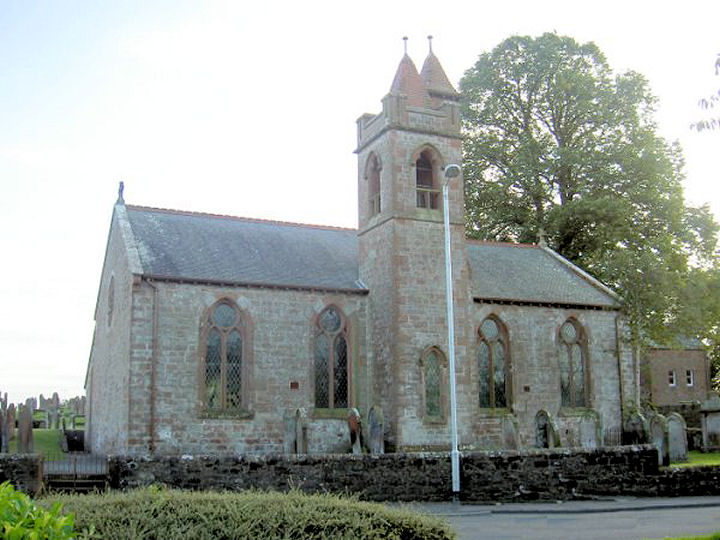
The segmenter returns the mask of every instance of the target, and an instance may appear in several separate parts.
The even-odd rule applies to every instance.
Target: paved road
[[[415,509],[445,518],[458,533],[460,540],[504,540],[517,539],[550,540],[578,539],[585,540],[634,540],[707,534],[720,531],[720,497],[700,497],[639,499],[626,497],[601,501],[578,501],[540,504],[522,503],[495,505],[460,505],[449,503],[419,503],[411,505]]]

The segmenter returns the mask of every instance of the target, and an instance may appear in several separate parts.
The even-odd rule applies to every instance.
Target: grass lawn
[[[60,444],[61,431],[52,429],[33,429],[34,447],[34,452],[42,454],[47,457],[58,457],[63,453]],[[13,453],[17,451],[17,436],[9,442],[9,452]]]
[[[706,466],[710,465],[715,466],[720,466],[720,452],[710,452],[706,453],[698,451],[690,451],[688,455],[688,462],[671,463],[670,467],[689,467]]]

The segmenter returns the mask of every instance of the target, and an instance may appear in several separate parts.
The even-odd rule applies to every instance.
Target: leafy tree
[[[709,118],[705,118],[691,124],[691,129],[694,129],[699,132],[704,130],[720,128],[720,117],[711,117]],[[720,88],[715,94],[711,94],[708,98],[701,98],[698,103],[699,107],[704,110],[714,109],[716,106],[720,107]],[[718,54],[715,63],[715,75],[720,75],[720,54]]]
[[[689,262],[708,265],[714,251],[718,228],[707,206],[692,209],[685,204],[681,187],[683,159],[679,148],[659,138],[653,118],[655,101],[644,78],[635,72],[614,75],[601,51],[592,43],[580,44],[571,38],[548,33],[536,38],[517,36],[505,40],[489,53],[482,54],[462,79],[464,146],[468,234],[479,239],[535,243],[544,235],[548,245],[617,290],[624,297],[636,344],[643,338],[666,339],[670,322],[677,320]]]

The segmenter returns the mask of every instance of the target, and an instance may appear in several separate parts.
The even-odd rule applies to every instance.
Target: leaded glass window
[[[345,408],[349,406],[349,365],[346,324],[343,314],[335,307],[329,306],[322,311],[317,319],[314,344],[314,354],[315,406],[319,408]]]
[[[586,356],[584,333],[578,323],[572,320],[568,320],[561,326],[559,334],[560,338],[559,364],[560,370],[561,394],[561,403],[563,407],[586,407],[586,376],[585,372]]]
[[[478,331],[479,344],[478,351],[479,393],[479,407],[484,408],[503,408],[508,406],[509,397],[508,352],[507,333],[499,320],[491,316],[483,321]]]
[[[243,407],[243,327],[241,314],[235,305],[226,300],[222,300],[211,307],[205,320],[203,381],[204,385],[204,405],[207,410],[219,412],[226,411],[240,411]]]
[[[424,394],[424,412],[426,417],[433,419],[442,419],[444,415],[443,398],[445,358],[441,351],[435,347],[431,347],[424,352],[421,359],[421,366],[423,378]]]

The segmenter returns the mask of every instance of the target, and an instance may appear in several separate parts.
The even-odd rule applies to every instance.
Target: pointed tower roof
[[[408,101],[408,105],[417,107],[424,106],[429,97],[421,78],[414,63],[413,63],[406,50],[397,70],[390,91],[391,94],[406,94]],[[403,39],[407,42],[407,38]]]
[[[428,55],[425,60],[422,68],[421,75],[422,80],[427,91],[432,96],[443,97],[453,99],[458,99],[459,95],[449,80],[442,67],[438,59],[434,54],[432,50],[432,36],[428,36],[430,47]]]

